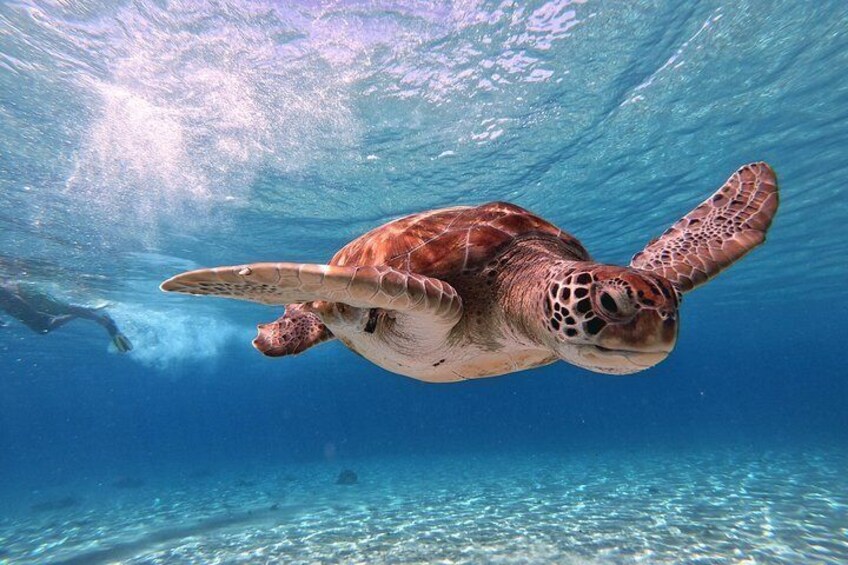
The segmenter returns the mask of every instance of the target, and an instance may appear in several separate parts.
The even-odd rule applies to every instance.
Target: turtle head
[[[671,282],[657,275],[635,269],[586,263],[549,280],[545,296],[544,307],[548,332],[554,336],[556,351],[560,357],[570,363],[598,372],[614,374],[630,374],[649,368],[664,360],[673,349],[677,337],[680,295]]]

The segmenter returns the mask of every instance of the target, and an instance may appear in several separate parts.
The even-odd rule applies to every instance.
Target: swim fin
[[[131,342],[127,338],[127,337],[120,333],[118,333],[112,336],[112,340],[117,350],[121,353],[126,353],[132,350],[132,346]]]

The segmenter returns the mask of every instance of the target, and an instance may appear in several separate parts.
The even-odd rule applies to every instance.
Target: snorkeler
[[[105,328],[119,352],[125,353],[133,349],[130,341],[121,333],[113,319],[104,312],[98,312],[104,307],[94,308],[72,305],[58,300],[39,290],[32,287],[0,279],[0,309],[19,321],[36,333],[46,334],[75,319],[87,319],[97,323]],[[8,325],[0,321],[0,328]]]

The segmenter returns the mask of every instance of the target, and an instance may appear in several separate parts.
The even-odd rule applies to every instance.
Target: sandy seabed
[[[614,450],[574,454],[533,453],[377,459],[240,469],[203,469],[56,487],[18,497],[0,519],[0,563],[311,563],[848,563],[848,449],[824,448],[758,450],[754,449]],[[349,467],[359,476],[355,485],[336,485],[337,474]]]

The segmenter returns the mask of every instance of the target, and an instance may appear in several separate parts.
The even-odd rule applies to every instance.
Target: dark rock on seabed
[[[353,471],[348,469],[344,469],[337,477],[336,484],[343,485],[352,485],[358,483],[358,478],[357,474]]]
[[[123,489],[132,489],[139,488],[145,485],[145,481],[139,478],[135,477],[120,477],[112,483],[112,487]]]

